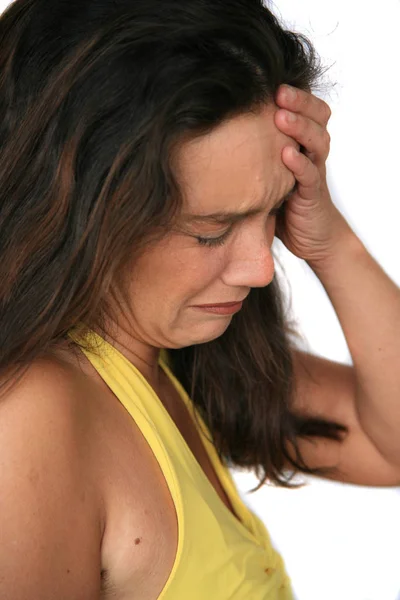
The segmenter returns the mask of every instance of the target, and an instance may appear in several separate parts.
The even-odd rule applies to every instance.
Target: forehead
[[[279,107],[275,105],[263,107],[257,114],[249,114],[238,116],[224,123],[207,135],[185,143],[180,149],[177,156],[177,171],[184,197],[184,214],[203,214],[225,210],[245,210],[254,205],[264,201],[266,208],[287,192],[295,182],[294,176],[282,161],[281,156],[283,148],[291,145],[299,149],[299,144],[279,130],[274,123],[274,116]]]

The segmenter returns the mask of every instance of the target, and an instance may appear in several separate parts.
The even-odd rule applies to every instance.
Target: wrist
[[[351,228],[343,216],[339,213],[337,221],[324,251],[319,257],[308,261],[307,262],[316,275],[327,273],[331,270],[337,268],[340,263],[356,260],[359,253],[366,250],[361,241]]]

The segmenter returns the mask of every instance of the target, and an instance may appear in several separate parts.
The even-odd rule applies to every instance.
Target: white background
[[[400,18],[400,0],[386,0],[376,3],[371,0],[336,0],[332,2],[309,0],[276,0],[271,9],[282,16],[288,28],[305,33],[313,42],[326,64],[333,65],[325,77],[337,85],[323,97],[334,111],[328,128],[332,138],[328,174],[332,198],[369,250],[391,277],[400,285],[400,225],[399,158],[400,119],[397,112],[399,105],[400,50],[399,42]],[[251,496],[244,493],[256,485],[256,479],[250,474],[234,472],[235,479],[246,501],[264,520],[276,545],[284,557],[298,600],[400,600],[400,489],[376,489],[353,486],[309,478],[308,486],[297,491],[266,487]],[[292,309],[308,350],[334,360],[350,363],[350,356],[338,320],[322,287],[305,263],[287,253],[278,243],[276,247],[290,282]],[[0,12],[9,3],[0,0]]]
[[[333,112],[328,128],[332,138],[328,169],[328,180],[333,200],[371,253],[389,275],[400,285],[400,189],[398,179],[400,171],[400,118],[398,114],[400,86],[400,0],[386,0],[376,3],[371,0],[337,0],[333,2],[311,0],[275,0],[271,10],[283,18],[287,28],[304,33],[311,39],[326,65],[333,65],[324,78],[338,85],[324,94],[318,93],[330,106]],[[297,491],[266,487],[253,494],[244,494],[258,482],[253,475],[234,472],[234,477],[246,502],[265,522],[277,547],[281,552],[292,580],[297,600],[400,600],[400,489],[367,488],[306,477],[310,485]],[[278,241],[276,249],[290,283],[292,312],[304,337],[304,347],[311,352],[350,365],[351,359],[339,322],[324,289],[306,264],[288,253]]]

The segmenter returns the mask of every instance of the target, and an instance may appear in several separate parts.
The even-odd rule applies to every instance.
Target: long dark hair
[[[34,360],[66,344],[69,332],[82,323],[89,328],[105,330],[113,299],[118,298],[124,271],[137,253],[144,251],[153,233],[165,232],[180,209],[181,195],[173,158],[183,141],[207,134],[227,119],[249,112],[273,101],[279,86],[286,82],[302,89],[315,90],[324,70],[308,38],[286,30],[259,0],[15,0],[0,18],[0,374],[18,374]],[[297,448],[298,435],[319,435],[337,440],[345,428],[338,424],[304,418],[292,410],[294,386],[289,331],[276,279],[267,288],[252,290],[244,310],[236,316],[225,334],[215,341],[169,352],[172,366],[209,428],[218,452],[230,466],[254,468],[262,484],[268,478],[282,485],[292,485],[283,472],[286,464],[307,472],[321,472],[306,467]],[[286,450],[290,444],[295,448],[296,459]]]

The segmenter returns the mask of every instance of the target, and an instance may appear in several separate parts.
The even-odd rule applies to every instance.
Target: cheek
[[[144,304],[151,298],[151,305],[159,304],[161,311],[184,304],[197,297],[218,278],[223,268],[223,260],[220,253],[207,248],[193,247],[192,243],[190,247],[172,248],[166,245],[162,248],[158,247],[156,251],[147,254],[137,261],[132,272],[131,282],[132,300]]]
[[[183,300],[192,298],[199,295],[203,291],[212,286],[213,282],[220,276],[222,260],[216,256],[216,252],[205,248],[196,249],[188,254],[184,261],[180,259],[175,262],[171,261],[167,272],[164,273],[165,280],[165,285],[168,286],[170,281],[170,292],[175,296],[180,296]]]

